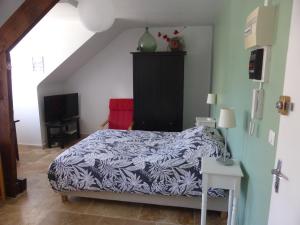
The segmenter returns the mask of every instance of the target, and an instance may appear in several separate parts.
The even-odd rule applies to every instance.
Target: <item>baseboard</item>
[[[44,148],[44,143],[43,145],[33,144],[18,144],[18,147],[23,148]]]
[[[21,143],[17,145],[20,147],[23,148],[40,148],[44,149],[48,148],[47,143],[45,142],[43,142],[42,145],[34,144],[25,144]],[[85,133],[81,133],[81,139],[88,137],[90,134]]]

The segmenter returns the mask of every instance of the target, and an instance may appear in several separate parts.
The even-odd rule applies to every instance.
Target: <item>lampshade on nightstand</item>
[[[213,104],[211,105],[216,104],[216,99],[217,95],[212,93],[209,93],[207,97],[207,104]]]
[[[222,108],[220,112],[219,120],[218,123],[218,127],[227,129],[226,130],[225,133],[225,144],[224,148],[223,157],[222,158],[218,158],[217,161],[223,164],[229,166],[234,164],[233,160],[227,158],[227,144],[228,128],[232,128],[236,127],[236,125],[235,114],[233,110],[228,108]]]
[[[236,126],[235,115],[233,110],[231,109],[226,108],[222,108],[220,112],[220,114],[218,123],[218,127],[223,128],[234,128]]]
[[[217,103],[217,95],[215,94],[209,93],[207,96],[207,98],[206,103],[210,105],[213,105]]]

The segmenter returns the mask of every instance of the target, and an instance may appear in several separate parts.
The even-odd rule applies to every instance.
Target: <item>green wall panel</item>
[[[276,148],[267,143],[269,129],[273,129],[277,134],[279,123],[279,116],[274,108],[279,95],[282,94],[288,39],[292,4],[292,0],[274,0],[272,4],[276,6],[276,14],[274,38],[274,44],[272,48],[270,75],[270,79],[268,83],[264,84],[265,93],[263,119],[257,123],[257,128],[253,136],[249,136],[247,130],[251,107],[252,95],[252,89],[258,87],[258,84],[253,82],[248,79],[248,71],[249,51],[244,49],[244,38],[243,34],[246,18],[252,10],[259,6],[263,6],[263,0],[225,0],[224,6],[215,26],[214,49],[213,82],[212,92],[218,94],[218,100],[217,105],[212,108],[212,116],[217,118],[221,107],[230,107],[235,109],[237,122],[237,127],[229,130],[229,145],[234,158],[241,160],[243,169],[246,176],[243,180],[241,198],[239,205],[239,225],[266,225],[268,220],[268,215],[272,184],[272,177],[270,172],[274,165],[275,161]]]

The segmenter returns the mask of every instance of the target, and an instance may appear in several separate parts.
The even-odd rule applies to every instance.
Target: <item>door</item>
[[[287,116],[281,116],[279,129],[276,161],[276,165],[278,160],[282,160],[282,167],[281,172],[288,178],[280,180],[278,193],[276,193],[273,186],[269,217],[269,225],[300,225],[300,152],[299,136],[300,122],[300,91],[299,87],[300,81],[299,63],[300,53],[300,1],[296,0],[293,2],[293,6],[291,26],[287,59],[283,94],[291,97],[291,100],[294,104],[294,110]]]

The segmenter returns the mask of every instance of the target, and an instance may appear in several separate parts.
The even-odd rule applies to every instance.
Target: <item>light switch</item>
[[[275,131],[271,130],[269,130],[268,142],[273,146],[275,146],[275,141],[276,135]]]

